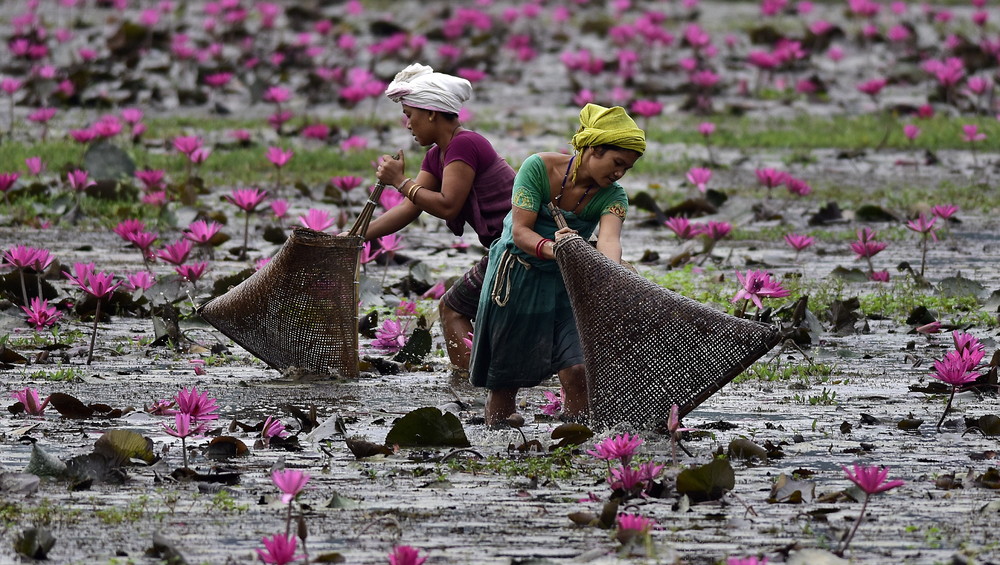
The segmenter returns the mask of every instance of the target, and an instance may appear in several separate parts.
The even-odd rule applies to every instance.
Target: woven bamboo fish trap
[[[571,302],[585,358],[592,422],[608,425],[626,421],[640,427],[657,427],[667,422],[672,405],[678,405],[680,416],[687,414],[773,348],[781,338],[776,328],[727,314],[668,290],[610,260],[579,236],[572,236],[555,243],[555,253]]]
[[[246,350],[280,372],[295,368],[309,373],[353,379],[359,376],[358,318],[360,253],[369,222],[384,185],[378,182],[353,227],[346,236],[336,236],[305,228],[295,228],[283,246],[265,266],[228,292],[203,304],[198,311],[202,318]]]

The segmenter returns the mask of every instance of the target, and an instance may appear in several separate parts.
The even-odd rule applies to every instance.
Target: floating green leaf
[[[469,447],[470,445],[460,421],[455,415],[449,412],[444,412],[434,407],[424,407],[412,411],[396,421],[386,437],[386,445],[396,445],[408,447],[427,446],[438,446]]]
[[[114,466],[120,466],[126,464],[133,459],[139,459],[147,463],[152,463],[155,459],[152,441],[134,432],[126,430],[110,430],[102,435],[95,443],[94,451],[105,455]]]
[[[720,499],[725,492],[735,487],[735,473],[730,463],[726,459],[717,458],[705,465],[686,469],[679,474],[676,481],[676,486],[678,493],[685,494],[694,502]]]

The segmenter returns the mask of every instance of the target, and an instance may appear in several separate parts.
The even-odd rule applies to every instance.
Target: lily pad
[[[564,423],[552,430],[550,437],[554,440],[561,440],[556,444],[549,449],[573,445],[579,445],[584,443],[593,437],[594,433],[590,428],[585,425],[578,423]]]
[[[137,433],[126,430],[110,430],[102,435],[95,443],[94,449],[96,453],[101,453],[108,457],[117,467],[126,464],[133,459],[138,459],[150,464],[156,459],[153,450],[153,442]]]
[[[395,422],[386,437],[386,444],[408,447],[433,446],[469,447],[471,445],[467,438],[463,427],[457,416],[449,412],[444,412],[434,407],[423,407],[410,412]]]
[[[988,292],[984,286],[978,282],[958,275],[952,277],[948,277],[940,281],[937,286],[937,294],[947,297],[958,297],[973,296],[981,300],[986,298]]]
[[[731,465],[726,459],[717,458],[707,464],[683,470],[677,477],[676,486],[678,493],[686,495],[694,502],[698,502],[719,499],[728,491],[735,487],[735,474]]]
[[[417,326],[411,334],[405,346],[397,353],[393,359],[398,362],[405,363],[417,363],[424,359],[430,353],[432,346],[432,339],[430,331],[424,326]]]

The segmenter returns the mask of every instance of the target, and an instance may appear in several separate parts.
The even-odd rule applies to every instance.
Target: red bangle
[[[535,255],[540,259],[544,259],[544,256],[542,254],[542,249],[545,243],[553,241],[553,240],[545,238],[541,238],[535,247]]]

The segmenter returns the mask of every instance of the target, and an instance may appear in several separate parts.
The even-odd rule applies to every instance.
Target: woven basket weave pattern
[[[780,340],[776,328],[726,314],[661,287],[611,261],[580,237],[562,238],[555,246],[557,259],[570,297],[586,361],[592,420],[605,424],[626,421],[641,427],[655,426],[667,421],[672,404],[677,404],[681,415],[688,413],[766,353]]]
[[[249,352],[280,371],[294,366],[315,373],[358,378],[358,283],[359,251],[364,239],[359,236],[335,236],[305,228],[294,228],[293,233],[275,256],[260,270],[225,294],[206,303],[198,310],[203,318]]]

